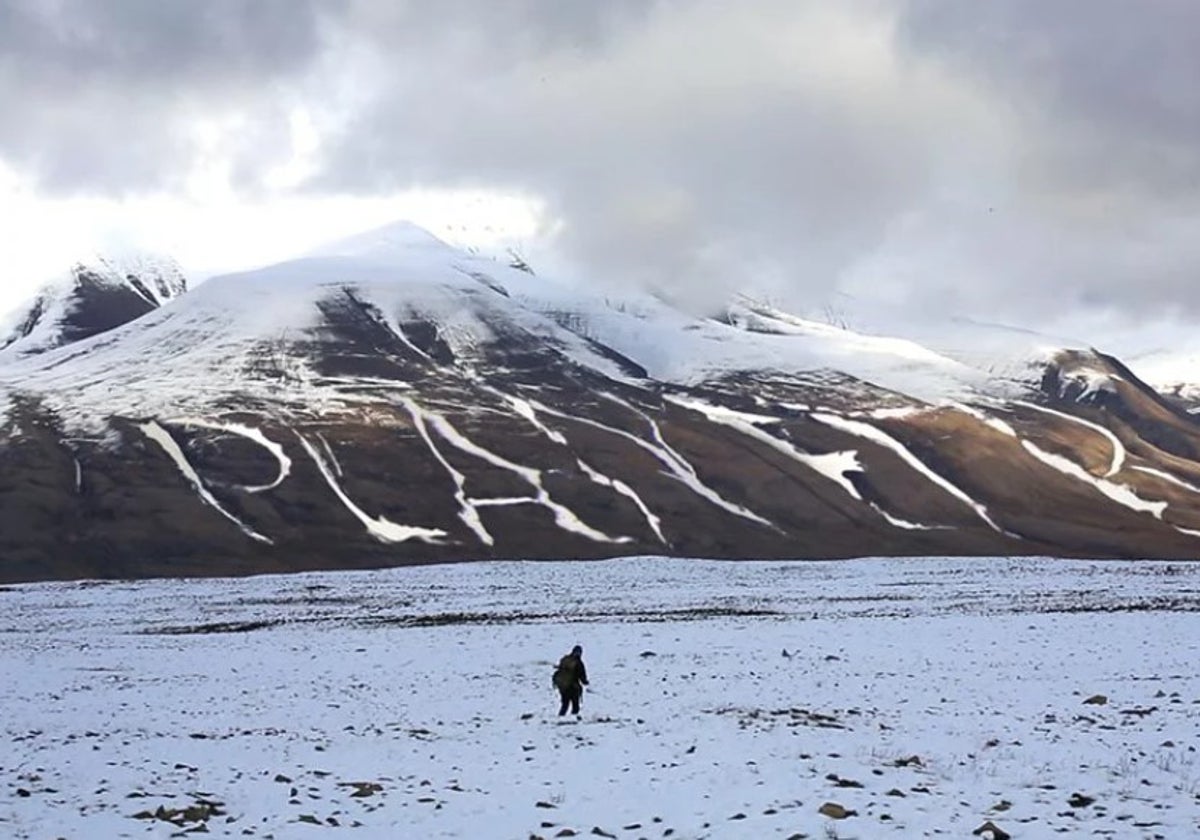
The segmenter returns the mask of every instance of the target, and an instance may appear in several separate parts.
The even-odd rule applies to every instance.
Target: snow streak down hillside
[[[1200,831],[1199,679],[1195,673],[1200,565],[1152,563],[1094,563],[993,558],[826,563],[725,563],[647,558],[591,563],[510,563],[213,581],[27,585],[2,591],[7,633],[0,633],[0,674],[1,705],[0,834],[10,838],[160,836],[202,827],[216,837],[295,837],[344,831],[363,838],[584,836],[722,838],[969,836],[988,820],[1018,840],[1064,836],[1189,837]],[[581,643],[592,680],[580,721],[560,721],[549,677],[558,655]]]
[[[653,551],[690,556],[831,557],[944,553],[1192,556],[1200,526],[1200,426],[1145,388],[1118,361],[1079,349],[987,366],[901,339],[853,333],[743,297],[710,318],[697,318],[650,295],[602,293],[560,279],[537,277],[456,250],[409,226],[392,226],[281,264],[215,279],[161,307],[134,273],[80,293],[75,327],[99,311],[126,321],[35,354],[16,344],[0,354],[0,491],[7,523],[0,531],[0,579],[228,573],[531,556],[586,558]]]

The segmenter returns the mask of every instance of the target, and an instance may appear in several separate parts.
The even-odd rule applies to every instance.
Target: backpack
[[[565,691],[574,686],[576,682],[576,669],[574,665],[574,657],[567,655],[562,658],[552,676],[552,683],[554,687],[561,691]]]

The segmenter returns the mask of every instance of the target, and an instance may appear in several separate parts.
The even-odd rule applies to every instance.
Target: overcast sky
[[[704,307],[736,289],[753,288],[800,309],[840,300],[873,300],[923,315],[953,313],[1040,328],[1062,329],[1062,319],[1140,323],[1200,316],[1200,4],[1194,0],[745,0],[425,0],[405,3],[388,0],[0,0],[0,310],[80,246],[134,243],[171,250],[197,271],[277,258],[330,237],[407,215],[443,236],[490,245],[513,239],[549,264],[595,281],[649,284]]]

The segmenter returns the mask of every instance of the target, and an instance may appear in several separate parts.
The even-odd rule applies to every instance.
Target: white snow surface
[[[1131,468],[1142,473],[1148,474],[1185,489],[1190,492],[1200,494],[1200,487],[1183,480],[1172,474],[1165,471],[1140,465],[1136,465]]]
[[[1092,486],[1104,495],[1119,504],[1138,512],[1148,513],[1161,520],[1163,513],[1168,506],[1168,502],[1143,499],[1129,486],[1093,476],[1077,463],[1063,456],[1045,451],[1029,440],[1021,440],[1022,446],[1039,461],[1062,473]]]
[[[197,473],[178,444],[162,426],[153,420],[138,424],[139,429],[162,449],[175,464],[181,474],[193,487],[202,501],[216,510],[224,517],[236,525],[243,533],[259,542],[271,544],[271,539],[257,532],[224,507],[214,496]],[[76,486],[79,487],[79,477],[77,472]]]
[[[978,420],[985,425],[1009,437],[1018,438],[1017,433],[1013,427],[1005,421],[988,414],[977,407],[960,404],[955,404],[951,407]]]
[[[307,438],[297,433],[298,438],[307,453],[317,466],[327,484],[344,506],[348,510],[361,522],[372,537],[384,543],[402,543],[413,539],[428,543],[437,543],[447,536],[446,532],[440,529],[394,523],[385,517],[373,517],[361,509],[344,491],[337,480],[337,471]]]
[[[731,427],[745,435],[765,444],[817,473],[836,484],[853,499],[861,501],[863,496],[845,475],[850,472],[864,472],[855,450],[848,450],[817,454],[808,453],[799,449],[791,443],[762,430],[759,426],[778,424],[779,418],[755,415],[705,403],[701,401],[669,396],[668,401],[702,414],[710,421]]]
[[[835,370],[922,402],[959,400],[1006,386],[985,368],[961,363],[907,340],[863,334],[795,317],[763,305],[731,307],[727,322],[690,315],[647,293],[602,290],[568,279],[533,275],[450,247],[411,225],[399,224],[328,246],[290,262],[209,279],[168,306],[104,334],[32,357],[0,356],[5,387],[37,391],[70,422],[87,412],[140,416],[200,415],[213,396],[206,384],[226,395],[301,403],[318,409],[340,406],[341,383],[319,377],[303,359],[284,350],[292,342],[311,339],[321,319],[318,303],[350,292],[379,312],[385,325],[411,347],[400,326],[409,317],[432,322],[465,370],[495,336],[497,327],[518,332],[614,379],[629,376],[591,344],[594,340],[620,353],[661,381],[691,385],[747,370],[797,374]],[[252,371],[274,367],[264,376]],[[368,399],[361,388],[354,398]]]
[[[580,836],[723,838],[969,836],[988,819],[1019,840],[1073,836],[1185,838],[1200,832],[1199,564],[943,558],[774,563],[633,558],[590,563],[513,562],[222,580],[33,584],[5,588],[1,653],[0,834],[6,838],[168,836],[202,824],[216,837],[509,838]],[[579,642],[591,677],[580,720],[560,720],[550,678],[554,661]],[[159,809],[182,809],[201,801],[219,804],[217,813],[174,824],[151,817]],[[830,801],[856,813],[834,821],[817,810]]]
[[[292,463],[281,444],[268,438],[261,430],[238,423],[215,421],[191,418],[185,418],[178,421],[181,425],[224,432],[251,440],[265,449],[276,459],[279,469],[274,479],[269,484],[242,486],[243,491],[250,493],[258,493],[268,491],[278,486],[289,476]],[[328,453],[328,446],[326,442],[325,447]],[[340,469],[336,470],[340,475]]]
[[[586,524],[570,509],[553,498],[542,482],[543,475],[541,470],[515,463],[471,440],[440,415],[421,408],[411,401],[406,400],[405,404],[426,443],[434,455],[450,473],[457,489],[456,496],[460,504],[460,519],[472,527],[484,543],[491,545],[492,536],[479,523],[478,508],[486,506],[531,504],[543,507],[552,514],[556,525],[564,530],[582,535],[597,542],[616,543],[632,542],[630,537],[612,537]],[[460,451],[481,459],[496,467],[511,472],[535,490],[533,496],[470,498],[465,496],[464,477],[451,467],[429,433],[430,428],[436,431],[442,440]]]
[[[978,517],[994,530],[1001,533],[1006,533],[991,518],[985,506],[970,497],[967,493],[924,463],[899,441],[880,428],[865,422],[828,414],[813,414],[812,419],[829,426],[860,437],[892,451],[915,471],[973,510]]]
[[[62,339],[63,320],[70,314],[78,273],[86,272],[100,285],[127,288],[155,307],[160,307],[185,293],[187,284],[181,268],[169,257],[148,253],[130,251],[91,255],[43,286],[29,304],[6,313],[0,320],[0,351],[9,356],[31,352],[39,353],[58,345]],[[43,309],[38,322],[28,335],[17,339],[13,333],[35,305]],[[131,275],[140,279],[140,288],[128,280]],[[3,346],[14,339],[8,347]]]
[[[1112,449],[1110,464],[1104,477],[1111,477],[1117,473],[1123,468],[1127,454],[1126,448],[1113,432],[1099,424],[1066,413],[1025,401],[1017,401],[1013,404],[1022,406],[1028,409],[1051,415],[1087,428],[1106,438]]]

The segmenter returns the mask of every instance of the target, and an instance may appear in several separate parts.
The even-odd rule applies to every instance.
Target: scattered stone
[[[999,812],[1003,812],[1008,810],[1012,807],[1012,803],[1007,800],[1002,800],[992,807],[991,810]]]
[[[539,808],[548,809],[555,809],[557,806],[549,802],[543,801],[539,801],[535,803],[535,807]]]
[[[554,835],[556,837],[572,837],[577,836],[577,832],[572,829],[568,828],[563,828]]]
[[[893,766],[898,767],[902,767],[915,766],[920,767],[924,766],[921,758],[916,755],[912,755],[906,758],[898,758],[893,762]]]
[[[996,826],[992,821],[988,820],[971,833],[984,838],[986,834],[986,840],[1010,840],[1011,835]]]
[[[303,814],[298,817],[296,821],[315,825],[321,825],[320,821],[314,816],[309,814]]]
[[[339,783],[339,787],[351,787],[355,789],[350,793],[350,797],[361,798],[369,797],[375,794],[383,791],[383,785],[373,782],[365,782],[357,781],[355,782],[349,782]]]
[[[1096,705],[1100,706],[1107,705],[1108,699],[1106,695],[1101,694],[1097,694],[1089,697],[1083,701],[1083,705]]]
[[[616,838],[616,835],[610,833],[606,831],[599,827],[593,827],[590,834],[594,835],[607,838]]]
[[[1068,805],[1073,808],[1082,808],[1090,805],[1095,802],[1095,798],[1087,796],[1081,793],[1074,793],[1068,800]]]
[[[886,796],[901,797],[901,798],[906,797],[906,794],[902,791],[896,788],[893,788],[885,793]]]
[[[856,811],[848,809],[838,803],[832,802],[826,802],[817,809],[819,813],[832,819],[839,820],[858,815]]]
[[[225,815],[222,810],[223,804],[219,802],[206,800],[199,800],[195,804],[180,808],[170,808],[161,805],[154,811],[140,811],[131,816],[135,819],[164,821],[191,832],[207,832],[206,822],[212,817]]]
[[[1120,710],[1120,714],[1141,717],[1145,717],[1159,710],[1155,705],[1150,707],[1138,707]]]
[[[639,654],[641,658],[648,658],[657,656],[656,652],[649,650],[645,650]]]
[[[277,774],[274,778],[274,782],[279,783],[285,783],[290,784],[292,781],[292,779],[286,776],[281,774]]]

